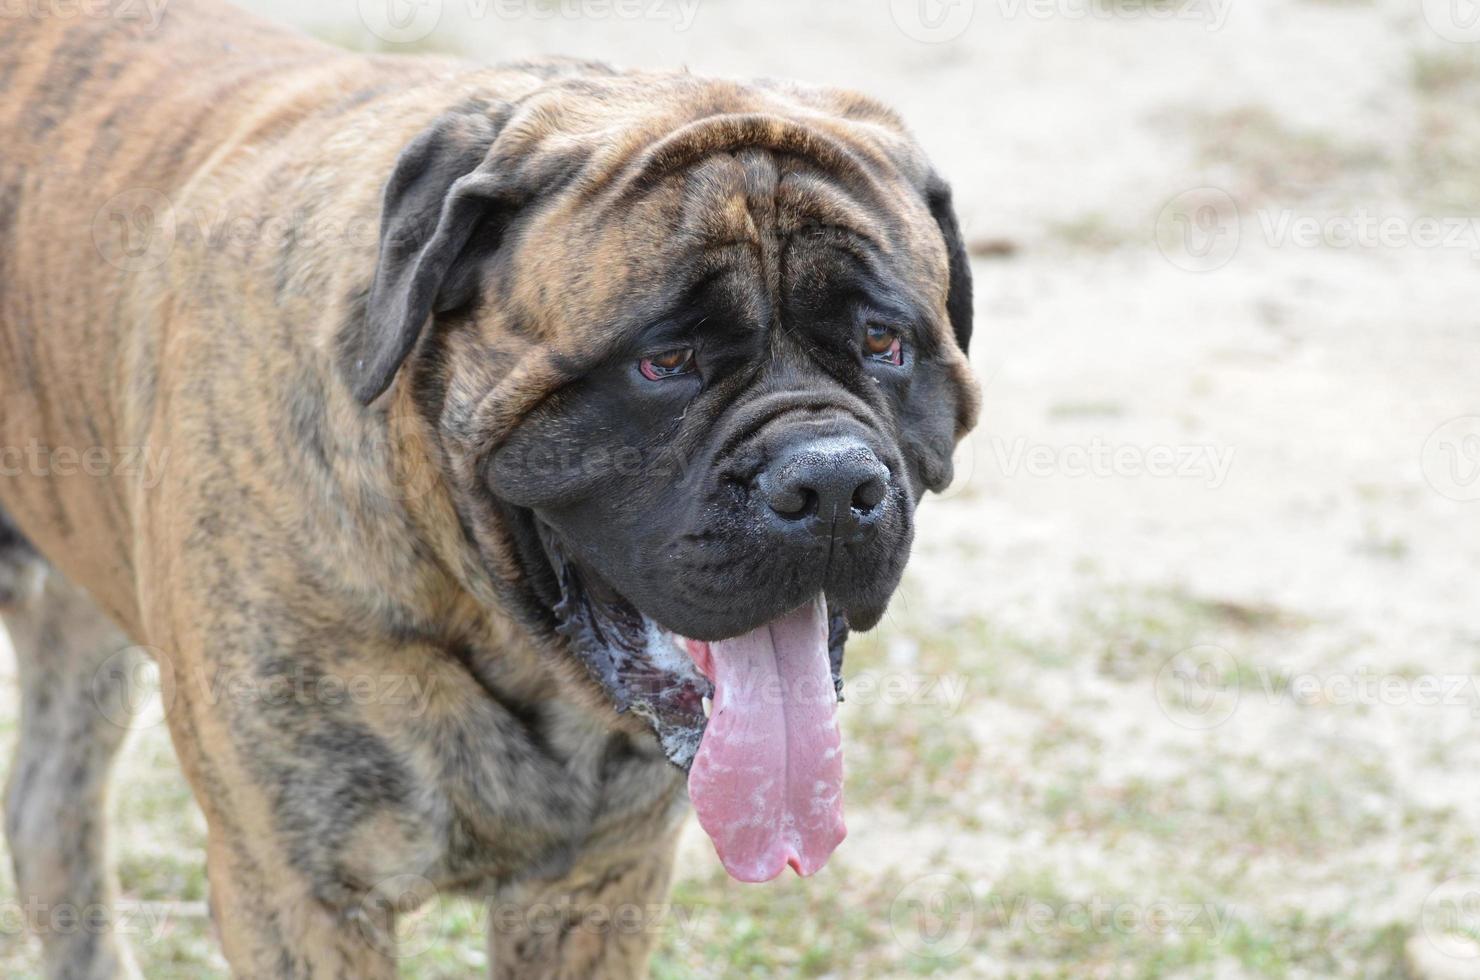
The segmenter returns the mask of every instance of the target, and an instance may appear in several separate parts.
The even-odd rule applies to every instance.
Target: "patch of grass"
[[[938,705],[871,706],[845,715],[849,799],[855,802],[894,809],[915,816],[947,812],[962,802],[960,790],[963,781],[973,772],[979,760],[980,746],[957,718]]]
[[[1429,96],[1450,94],[1480,84],[1480,56],[1468,49],[1457,46],[1448,46],[1442,49],[1431,49],[1414,52],[1410,72],[1413,86],[1417,92]]]
[[[117,861],[120,886],[127,897],[149,901],[206,901],[208,888],[204,868],[204,850],[193,855],[189,851],[157,847],[146,851],[136,848],[120,856]]]
[[[1403,951],[1417,922],[1369,916],[1402,874],[1442,881],[1455,857],[1480,850],[1463,812],[1404,801],[1390,759],[1346,744],[1312,721],[1323,710],[1282,703],[1280,721],[1301,741],[1330,738],[1330,752],[1284,754],[1241,741],[1234,726],[1189,737],[1153,710],[1127,733],[1112,723],[1118,692],[1143,692],[1169,654],[1199,642],[1224,641],[1241,653],[1231,681],[1253,699],[1269,681],[1251,650],[1278,648],[1280,636],[1321,625],[1283,608],[1176,589],[1100,588],[1083,609],[1065,608],[1066,629],[1055,641],[1034,641],[975,616],[950,621],[911,616],[905,600],[878,631],[857,637],[848,651],[849,701],[844,708],[853,848],[812,879],[782,878],[761,887],[731,882],[716,865],[681,869],[671,900],[656,912],[654,977],[833,977],[976,976],[990,969],[1012,977],[1404,977]],[[137,735],[119,784],[121,872],[129,897],[200,905],[205,890],[198,814],[184,789],[162,728]],[[410,919],[402,976],[426,980],[483,975],[485,907],[476,902],[445,899]],[[135,945],[145,976],[170,980],[227,976],[205,915],[180,906],[156,941]],[[910,915],[942,912],[903,870],[924,855],[930,868],[973,898],[947,952],[922,951]],[[921,847],[906,861],[884,851],[859,855],[870,822],[885,816],[921,827]],[[37,977],[38,952],[32,943],[0,942],[0,976]],[[1122,765],[1135,750],[1126,739],[1153,735],[1174,754],[1170,765]],[[881,686],[890,676],[919,682],[964,679],[964,697],[951,705],[927,688]],[[982,840],[980,853],[934,845],[928,835],[945,829],[953,840]],[[1349,898],[1350,907],[1319,903],[1332,889]],[[1433,766],[1446,766],[1444,746],[1436,742]],[[14,891],[0,870],[0,902]],[[1390,858],[1395,838],[1409,848]]]
[[[1054,240],[1069,247],[1097,252],[1109,251],[1139,239],[1136,234],[1112,222],[1101,213],[1090,213],[1065,221],[1051,222],[1048,226],[1049,236]]]
[[[1142,591],[1106,590],[1103,599],[1084,609],[1079,626],[1091,636],[1100,653],[1100,668],[1104,673],[1124,679],[1159,670],[1169,657],[1190,647],[1222,637],[1303,628],[1309,621],[1295,613],[1270,605],[1196,596],[1176,589]]]
[[[679,882],[672,893],[670,923],[662,932],[652,974],[659,980],[712,974],[718,968],[725,977],[822,976],[839,974],[893,976],[908,957],[891,931],[890,909],[902,883],[895,877],[867,879],[833,866],[806,880],[788,876],[761,887],[738,884],[720,872]]]
[[[1402,561],[1409,556],[1410,546],[1402,536],[1395,533],[1385,533],[1374,526],[1369,525],[1365,528],[1362,536],[1355,545],[1355,549],[1358,554],[1384,561]]]
[[[1389,171],[1392,161],[1384,146],[1341,139],[1337,134],[1291,126],[1263,106],[1252,105],[1222,112],[1194,115],[1189,121],[1201,163],[1212,170],[1230,170],[1240,189],[1239,204],[1250,205],[1274,197],[1286,203],[1308,194],[1326,193],[1339,182],[1349,183]]]
[[[1415,136],[1408,149],[1409,189],[1416,204],[1433,214],[1480,215],[1480,172],[1473,164],[1480,152],[1480,122],[1473,110],[1480,93],[1480,55],[1462,46],[1448,46],[1440,50],[1424,51],[1414,54],[1411,71],[1412,82],[1419,104]]]
[[[1048,417],[1055,420],[1089,418],[1099,419],[1120,418],[1125,414],[1125,406],[1119,402],[1086,400],[1088,401],[1073,401],[1057,402],[1049,406],[1047,413]]]

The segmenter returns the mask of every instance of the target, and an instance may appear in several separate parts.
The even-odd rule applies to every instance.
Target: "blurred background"
[[[913,565],[885,623],[850,646],[845,706],[849,839],[816,878],[745,887],[727,879],[701,833],[688,835],[671,903],[648,911],[660,938],[656,977],[1480,977],[1480,603],[1480,7],[1468,0],[355,0],[253,0],[243,5],[359,50],[454,51],[485,62],[557,54],[731,76],[782,76],[863,90],[898,108],[951,183],[973,255],[978,316],[972,358],[985,392],[981,426],[958,453],[956,485],[923,505]],[[203,825],[159,724],[141,730],[117,783],[117,833],[133,943],[150,979],[226,976],[204,912]],[[403,924],[407,977],[480,976],[483,910],[448,899]],[[7,862],[0,865],[0,975],[34,977],[39,950],[21,929]],[[0,743],[15,737],[14,685],[0,678]]]

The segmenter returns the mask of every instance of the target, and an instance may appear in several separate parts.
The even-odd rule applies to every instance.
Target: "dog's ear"
[[[503,119],[480,113],[448,113],[416,137],[404,148],[384,189],[378,260],[363,321],[348,329],[340,355],[347,382],[357,401],[367,405],[385,391],[416,345],[432,315],[463,305],[477,293],[477,256],[496,245],[503,224],[519,202],[512,179],[495,172],[489,156]]]
[[[933,174],[927,183],[925,195],[929,209],[941,232],[948,252],[949,272],[947,311],[958,344],[963,353],[968,352],[973,323],[973,303],[972,276],[965,245],[953,207],[950,186]]]

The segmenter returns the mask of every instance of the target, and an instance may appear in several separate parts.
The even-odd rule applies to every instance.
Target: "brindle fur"
[[[702,219],[740,242],[760,235],[748,210],[723,206],[745,184],[716,170],[701,214],[660,186],[662,174],[731,150],[744,175],[764,166],[745,147],[808,155],[842,168],[886,169],[917,189],[930,175],[892,115],[863,98],[555,63],[478,70],[440,59],[351,56],[212,3],[172,0],[161,23],[43,17],[8,21],[0,46],[0,447],[102,448],[113,465],[102,475],[25,466],[0,478],[0,599],[20,660],[24,726],[8,789],[7,823],[20,891],[47,903],[115,901],[101,825],[108,769],[123,736],[118,713],[95,710],[99,692],[122,701],[141,643],[161,664],[171,740],[209,825],[211,908],[229,962],[238,976],[376,978],[395,974],[388,908],[405,908],[406,882],[514,901],[612,907],[661,901],[686,800],[682,774],[666,762],[642,720],[617,715],[540,617],[539,588],[521,574],[519,533],[463,495],[473,451],[503,436],[558,383],[571,358],[602,340],[561,332],[583,318],[529,315],[562,303],[592,311],[617,302],[626,276],[663,274],[645,267],[644,237],[584,204],[570,177],[629,180],[611,204],[646,216],[653,239]],[[564,212],[495,276],[479,318],[413,338],[414,364],[367,407],[358,398],[389,382],[356,371],[383,354],[367,323],[383,190],[403,148],[440,119],[445,139],[485,150],[489,132],[502,130],[510,180]],[[641,976],[654,934],[580,929],[573,920],[554,933],[490,932],[497,976]],[[400,704],[282,701],[220,693],[233,680],[264,686],[284,677],[411,678],[428,699],[415,718]],[[879,216],[859,216],[820,190],[809,212],[820,223],[867,223],[923,256],[920,282],[942,282],[949,258],[926,205],[879,202]],[[49,976],[87,978],[127,975],[129,955],[108,933],[42,937]],[[109,238],[161,197],[173,203],[174,245]],[[792,123],[721,127],[662,142],[690,121],[720,113],[763,113]],[[975,396],[960,357],[955,431],[972,424]],[[159,479],[118,463],[142,446]]]

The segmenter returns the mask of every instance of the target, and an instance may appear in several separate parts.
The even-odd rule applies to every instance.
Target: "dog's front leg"
[[[245,842],[217,832],[213,826],[207,852],[212,916],[233,975],[245,978],[353,978],[357,980],[391,980],[398,975],[393,949],[394,922],[385,915],[367,916],[365,906],[337,909],[313,894],[307,882],[275,860],[266,866],[258,864]]]
[[[429,791],[397,733],[379,714],[402,709],[382,703],[380,678],[396,670],[378,665],[373,656],[354,659],[361,647],[308,643],[292,628],[299,616],[288,609],[248,610],[235,622],[219,616],[242,601],[226,593],[213,610],[176,591],[177,613],[158,621],[184,621],[193,627],[171,634],[160,628],[161,692],[173,743],[208,825],[207,863],[211,913],[233,976],[247,978],[349,978],[379,980],[396,976],[396,914],[410,910],[403,887],[387,900],[381,892],[435,864],[444,827],[436,793]]]
[[[683,910],[677,909],[667,899],[677,840],[677,831],[659,831],[649,847],[601,870],[582,870],[549,887],[520,889],[517,893],[499,896],[491,903],[489,918],[489,959],[494,980],[568,980],[597,977],[613,980],[634,980],[648,976],[649,958],[658,940],[669,930],[686,930],[691,924]]]
[[[302,709],[296,732],[281,726],[277,745],[258,732],[255,746],[242,741],[240,735],[252,729],[256,699],[276,695],[225,680],[188,658],[175,662],[166,704],[173,741],[208,824],[207,862],[211,915],[233,976],[247,978],[357,978],[387,980],[397,975],[393,944],[384,940],[393,934],[396,905],[373,901],[350,880],[335,883],[322,854],[305,850],[309,829],[327,815],[307,808],[316,797],[307,786],[295,786],[260,765],[265,756],[302,751],[300,739],[317,731],[322,738],[333,738],[333,731],[309,709]],[[318,782],[330,783],[333,773],[324,773]]]

